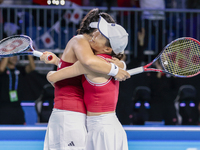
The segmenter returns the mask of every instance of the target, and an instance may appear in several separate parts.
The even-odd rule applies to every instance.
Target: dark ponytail
[[[117,59],[122,60],[122,58],[123,58],[125,54],[115,54],[112,50],[111,56],[114,57],[119,58]]]
[[[88,34],[92,33],[95,29],[96,28],[90,28],[89,25],[91,22],[98,22],[99,18],[99,9],[97,8],[90,10],[88,14],[83,18],[81,23],[80,24],[80,28],[77,30],[78,34]]]
[[[98,8],[93,8],[95,9],[90,10],[84,18],[83,18],[81,23],[80,24],[80,28],[77,30],[78,34],[90,34],[96,30],[96,28],[90,28],[89,25],[91,22],[98,22],[101,15],[108,23],[115,23],[114,19],[108,14],[103,12],[100,12]]]

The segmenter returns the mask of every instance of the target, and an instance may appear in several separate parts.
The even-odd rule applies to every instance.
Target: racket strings
[[[182,38],[177,40],[168,46],[161,55],[161,62],[163,66],[163,67],[166,71],[175,75],[188,76],[190,76],[198,73],[200,69],[200,54],[199,52],[200,48],[199,43],[193,40],[184,38]]]
[[[3,39],[4,40],[0,41],[0,55],[7,55],[17,53],[23,51],[28,48],[30,43],[30,39],[25,37],[17,36],[15,36],[15,37]]]
[[[191,60],[191,56],[192,56],[195,54],[190,50],[194,48],[194,44],[193,43],[189,41],[189,42],[187,41],[186,43],[182,44],[183,40],[182,42],[179,42],[181,43],[176,45],[179,46],[180,50],[177,56],[177,64],[174,70],[176,74],[186,75],[190,75],[194,74],[198,72],[199,71],[195,69],[196,65],[192,64],[190,60]],[[187,45],[184,45],[185,44]]]

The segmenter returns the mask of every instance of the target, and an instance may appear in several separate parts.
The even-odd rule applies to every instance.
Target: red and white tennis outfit
[[[115,113],[108,113],[110,114],[105,114],[97,116],[87,116],[87,125],[88,133],[86,146],[86,150],[128,150],[127,137],[125,132]],[[84,75],[82,79],[82,83],[84,90],[84,100],[87,110],[87,111],[94,112],[104,112],[115,111],[118,99],[119,87],[119,81],[117,81],[112,77],[111,77],[104,83],[96,83],[92,82],[85,76]],[[112,58],[108,55],[103,54],[99,55],[97,55],[103,58]]]
[[[87,134],[86,127],[86,109],[85,105],[83,101],[83,89],[81,79],[82,81],[82,75],[77,77],[62,80],[55,83],[55,89],[54,108],[50,117],[45,138],[44,146],[44,150],[85,150],[86,138]],[[65,67],[73,65],[73,63],[69,63],[62,60],[60,60],[57,71]]]

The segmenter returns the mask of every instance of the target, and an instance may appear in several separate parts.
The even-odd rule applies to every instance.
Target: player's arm
[[[87,74],[91,71],[84,66],[78,61],[71,66],[63,68],[57,71],[50,71],[47,75],[47,79],[50,83],[54,83],[56,82],[64,79],[73,77],[78,76],[83,74]]]
[[[120,68],[117,70],[114,69],[117,67],[113,67],[113,64],[108,63],[103,60],[95,55],[90,47],[89,43],[85,40],[79,39],[75,45],[74,43],[74,51],[76,55],[78,60],[87,68],[92,70],[92,71],[104,74],[109,74],[107,75],[115,76],[116,79],[120,81],[124,80],[130,77],[129,73],[124,70]]]
[[[30,73],[31,71],[35,70],[35,63],[33,57],[34,56],[28,55],[29,64],[25,67],[26,73]]]
[[[8,63],[8,57],[3,58],[0,62],[0,73],[4,72]]]

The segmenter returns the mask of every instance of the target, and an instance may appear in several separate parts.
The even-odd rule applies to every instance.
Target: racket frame
[[[31,38],[29,36],[25,35],[15,35],[8,37],[3,39],[3,40],[0,41],[0,44],[6,40],[8,40],[12,38],[19,37],[19,38],[21,37],[29,39],[30,43],[29,43],[28,47],[27,47],[24,49],[20,50],[17,52],[4,55],[0,55],[0,57],[10,57],[18,55],[32,55],[38,57],[40,57],[43,53],[39,51],[36,51],[33,47],[33,42]],[[33,51],[26,51],[30,49]]]
[[[173,74],[165,70],[165,66],[164,68],[163,64],[161,60],[160,62],[161,66],[162,66],[163,70],[154,68],[147,68],[150,66],[160,58],[160,61],[162,58],[161,59],[160,57],[165,50],[166,49],[172,44],[175,42],[179,41],[177,40],[185,39],[189,39],[194,41],[200,45],[200,42],[197,40],[193,38],[189,37],[181,37],[183,38],[179,38],[174,40],[165,46],[161,52],[159,53],[157,57],[153,59],[153,61],[144,66],[139,67],[132,69],[126,71],[131,75],[140,74],[138,73],[147,72],[159,72],[169,74],[173,76],[179,77],[182,78],[187,78],[195,76],[199,74],[200,74],[200,71],[195,74],[191,75],[184,76],[182,75]]]

